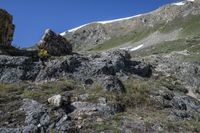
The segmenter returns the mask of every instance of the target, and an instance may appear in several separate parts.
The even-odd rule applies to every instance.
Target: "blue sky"
[[[151,11],[163,5],[169,3],[176,2],[179,0],[0,0],[0,8],[6,9],[10,13],[14,16],[14,23],[16,27],[13,44],[15,44],[21,47],[28,47],[33,45],[38,42],[44,33],[45,29],[50,28],[56,32],[59,33],[64,31],[81,25],[90,22],[94,21],[115,19],[120,18],[127,17],[147,12]]]

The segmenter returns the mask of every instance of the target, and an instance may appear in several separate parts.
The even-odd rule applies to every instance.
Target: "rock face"
[[[38,45],[39,48],[47,50],[50,55],[56,56],[67,55],[72,53],[72,46],[66,39],[59,35],[58,35],[51,30],[49,29],[48,28],[45,32],[45,33]]]
[[[12,22],[13,20],[12,16],[9,13],[2,9],[0,9],[0,45],[9,46],[11,45],[13,38],[14,31],[15,27]]]
[[[74,48],[77,49],[85,49],[89,48],[91,44],[94,46],[98,45],[98,44],[102,43],[106,40],[108,40],[111,38],[108,35],[106,30],[103,25],[99,24],[92,24],[90,25],[80,29],[79,30],[78,32],[74,32],[74,34],[71,34],[71,32],[66,32],[64,37],[70,41],[73,45]]]
[[[95,81],[97,81],[101,84],[103,81],[103,89],[110,91],[114,90],[121,91],[123,90],[123,86],[120,81],[121,75],[126,75],[128,76],[134,74],[144,77],[151,75],[151,69],[150,65],[145,63],[131,60],[128,52],[121,50],[114,50],[112,51],[104,52],[100,54],[92,55],[87,55],[75,54],[64,56],[61,58],[56,58],[52,60],[46,61],[44,67],[41,62],[32,60],[30,57],[22,57],[0,56],[0,82],[5,83],[9,83],[21,81],[36,81],[53,80],[61,78],[73,78],[83,82],[91,84]],[[141,65],[143,67],[137,67]],[[105,78],[108,76],[110,78]]]

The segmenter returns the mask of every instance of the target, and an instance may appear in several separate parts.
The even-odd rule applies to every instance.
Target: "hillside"
[[[0,25],[5,28],[0,30],[0,129],[0,133],[133,133],[155,133],[159,132],[164,133],[196,133],[200,132],[200,26],[200,1],[196,0],[188,0],[186,1],[169,4],[149,13],[121,19],[96,22],[91,23],[72,29],[58,35],[53,31],[49,29],[45,31],[44,35],[35,47],[28,49],[20,49],[10,46],[14,31],[12,19],[6,20],[13,17],[3,9],[0,15],[5,15],[8,17],[0,17]]]
[[[186,37],[199,34],[198,24],[200,12],[200,2],[197,0],[193,1],[189,0],[182,2],[169,4],[149,13],[137,15],[136,16],[120,19],[115,20],[94,22],[72,29],[61,34],[63,36],[69,40],[73,44],[75,49],[80,50],[94,50],[100,51],[110,49],[117,47],[125,48],[127,47],[131,47],[133,48],[141,44],[149,42],[148,44],[144,44],[144,47],[148,47],[148,46],[160,43],[164,41],[168,41],[175,40]]]

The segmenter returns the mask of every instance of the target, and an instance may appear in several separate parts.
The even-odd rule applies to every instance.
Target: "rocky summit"
[[[91,23],[67,31],[61,34],[58,34],[48,28],[44,35],[37,45],[37,48],[21,49],[11,46],[14,29],[12,22],[12,17],[4,10],[0,10],[0,14],[6,17],[0,17],[1,34],[0,59],[0,133],[112,133],[155,133],[159,132],[168,133],[200,133],[200,34],[199,24],[200,4],[198,0],[188,0],[180,2],[169,4],[149,13],[121,19]]]

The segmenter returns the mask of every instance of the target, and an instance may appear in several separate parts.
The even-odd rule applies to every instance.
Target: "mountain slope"
[[[200,2],[197,0],[188,0],[186,1],[169,4],[149,13],[139,15],[131,17],[121,19],[106,21],[95,22],[91,23],[72,29],[60,34],[67,39],[74,45],[74,49],[79,50],[104,50],[113,48],[119,46],[123,46],[124,44],[134,47],[138,46],[138,43],[135,44],[135,42],[141,42],[145,37],[149,37],[159,33],[159,37],[164,38],[158,42],[152,43],[155,44],[165,41],[165,37],[160,37],[171,32],[173,34],[176,30],[176,34],[174,40],[181,38],[186,35],[190,35],[187,30],[194,27],[198,24],[198,16],[200,13]],[[195,34],[199,34],[199,30],[197,29]],[[152,40],[157,37],[156,35]]]
[[[173,133],[177,132],[186,133],[200,133],[200,127],[200,45],[199,24],[200,20],[199,13],[199,5],[198,1],[192,1],[180,2],[165,6],[153,12],[132,18],[128,18],[116,20],[99,22],[86,25],[70,30],[66,35],[70,39],[79,50],[86,50],[92,48],[92,50],[105,50],[113,48],[115,50],[110,50],[99,53],[93,52],[73,52],[70,45],[70,52],[63,52],[69,43],[62,37],[49,30],[45,34],[40,43],[46,46],[41,49],[47,52],[51,56],[38,56],[38,50],[32,51],[24,49],[23,50],[10,47],[6,47],[5,53],[0,54],[0,133],[58,133],[97,133],[101,132],[110,133],[127,133],[131,132],[140,133]],[[48,51],[58,52],[56,55]]]

